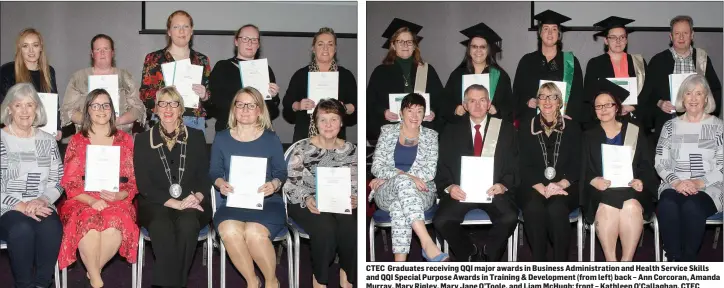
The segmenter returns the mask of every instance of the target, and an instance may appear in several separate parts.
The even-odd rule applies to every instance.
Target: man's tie
[[[475,130],[474,145],[474,156],[480,156],[482,152],[483,144],[482,136],[479,129],[480,129],[481,125],[479,124],[474,126]]]

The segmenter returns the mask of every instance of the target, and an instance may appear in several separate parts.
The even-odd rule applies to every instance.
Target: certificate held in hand
[[[40,99],[42,104],[45,109],[47,121],[46,125],[39,127],[41,130],[54,136],[57,136],[57,132],[58,102],[58,94],[52,93],[37,93]]]
[[[631,147],[627,146],[619,146],[615,145],[601,144],[603,173],[603,178],[612,182],[611,183],[610,188],[616,188],[629,187],[629,183],[634,179],[632,165]]]
[[[263,96],[265,100],[271,100],[272,98],[269,92],[270,79],[267,59],[260,59],[256,60],[239,61],[238,65],[239,67],[242,87],[252,87],[258,90]]]
[[[326,98],[338,99],[339,72],[308,72],[308,91],[307,98],[318,104],[321,99],[328,99]],[[307,110],[307,114],[312,114],[314,110]]]
[[[194,84],[202,84],[203,66],[191,64],[190,59],[185,59],[177,61],[165,63],[161,65],[165,84],[167,86],[175,86],[176,88],[183,98],[185,107],[195,109],[199,107],[199,96],[193,91],[192,86]]]
[[[84,191],[94,192],[104,190],[111,192],[119,192],[120,172],[120,146],[92,145],[88,145],[86,149],[86,158]]]
[[[470,203],[491,203],[493,198],[486,193],[493,185],[494,157],[462,156],[461,159],[461,168],[460,187],[466,195],[466,199],[459,202]]]
[[[103,89],[107,91],[110,95],[113,105],[115,112],[115,116],[118,117],[120,116],[119,97],[119,86],[118,77],[117,73],[112,75],[90,75],[88,79],[88,88],[89,92],[98,89]]]
[[[267,159],[258,157],[231,156],[230,170],[229,175],[229,183],[233,188],[233,192],[227,195],[227,207],[241,208],[259,210],[263,210],[264,194],[258,191],[261,186],[265,184],[266,176]]]
[[[318,210],[322,212],[344,214],[352,214],[351,197],[351,169],[348,167],[316,167],[316,191],[315,198]]]
[[[393,113],[400,115],[401,113],[401,102],[404,97],[409,94],[401,93],[390,93],[389,96],[389,110]],[[425,116],[430,116],[430,98],[429,93],[417,93],[422,95],[426,103],[426,107]]]

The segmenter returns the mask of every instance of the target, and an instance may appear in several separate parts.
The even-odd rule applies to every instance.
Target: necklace
[[[403,74],[404,83],[405,87],[408,87],[409,85],[409,75],[407,76]]]
[[[544,175],[546,179],[551,180],[555,178],[556,174],[556,169],[555,169],[557,162],[559,154],[559,150],[561,139],[562,132],[559,132],[556,139],[555,146],[553,164],[552,166],[548,166],[548,158],[546,145],[544,143],[542,133],[537,135],[543,154],[544,164],[546,167],[544,171]]]
[[[169,192],[172,197],[177,198],[181,196],[183,190],[181,185],[179,184],[182,180],[185,168],[186,154],[186,142],[177,141],[180,145],[181,152],[180,153],[180,165],[178,171],[178,183],[173,183],[171,173],[170,167],[167,161],[167,159],[162,145],[157,148],[161,161],[164,166],[164,170],[169,181],[170,185]]]
[[[413,146],[417,144],[419,138],[419,134],[417,137],[407,137],[402,131],[403,141],[403,145],[406,146]]]

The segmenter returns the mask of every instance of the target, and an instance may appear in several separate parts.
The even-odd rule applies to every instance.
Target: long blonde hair
[[[47,60],[43,39],[41,34],[33,28],[25,28],[19,35],[16,41],[16,49],[14,67],[16,83],[32,83],[32,80],[30,72],[25,64],[22,55],[22,46],[25,38],[30,35],[35,35],[39,38],[41,49],[38,61],[38,65],[41,78],[40,88],[38,92],[50,93],[52,89],[51,82],[50,67]]]
[[[242,94],[246,94],[251,95],[254,101],[261,113],[257,119],[256,124],[258,128],[273,130],[271,119],[264,100],[263,97],[259,91],[252,87],[248,86],[239,90],[231,102],[227,124],[230,129],[237,127],[237,120],[234,113],[236,101],[240,98]]]

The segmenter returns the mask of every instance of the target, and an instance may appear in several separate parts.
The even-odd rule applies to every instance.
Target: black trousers
[[[357,273],[357,209],[353,209],[353,214],[349,215],[329,213],[313,214],[307,208],[303,208],[298,204],[288,204],[288,210],[289,216],[309,234],[311,246],[312,265],[312,269],[317,282],[324,285],[328,285],[329,279],[329,268],[335,258],[335,254],[339,254],[339,262],[340,266],[346,273],[348,282],[355,284]]]
[[[493,224],[490,233],[489,241],[486,245],[486,251],[489,261],[500,261],[503,254],[506,248],[507,241],[516,228],[518,211],[516,205],[506,197],[502,195],[496,195],[493,199],[492,203],[462,203],[448,197],[442,199],[434,217],[433,222],[435,228],[447,242],[455,257],[456,261],[466,261],[471,255],[475,253],[473,243],[470,238],[460,224],[462,223],[466,214],[470,211],[476,209],[481,209],[488,213]]]
[[[667,257],[674,261],[680,261],[691,262],[696,261],[697,256],[705,233],[706,219],[717,212],[715,204],[709,195],[701,191],[697,194],[686,196],[679,193],[672,189],[666,189],[660,195],[657,210],[657,215],[660,228],[663,247],[667,254]]]
[[[534,262],[542,262],[547,261],[546,257],[549,240],[552,244],[553,252],[553,261],[559,262],[563,262],[567,261],[570,241],[571,225],[568,216],[570,212],[568,201],[569,196],[563,195],[557,195],[546,198],[536,191],[532,191],[532,194],[528,201],[523,206],[524,230],[531,248]]]
[[[39,222],[15,210],[4,213],[0,218],[0,240],[6,241],[10,264],[16,288],[38,287],[48,287],[52,283],[55,265],[58,257],[63,231],[61,222],[56,212],[45,218],[39,217],[41,221]]]
[[[148,230],[151,241],[151,245],[155,259],[152,284],[159,286],[186,287],[188,276],[196,249],[200,230],[210,222],[204,213],[194,209],[177,210],[153,203],[144,203],[138,208],[139,223]]]

